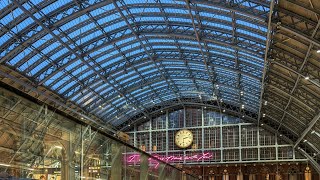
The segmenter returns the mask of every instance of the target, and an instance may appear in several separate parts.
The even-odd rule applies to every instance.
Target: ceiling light
[[[282,134],[278,135],[281,137],[282,137]]]
[[[128,126],[130,127],[130,123]]]
[[[315,52],[320,53],[320,49]]]
[[[264,105],[267,105],[268,102],[266,101],[265,100]]]
[[[313,130],[312,129],[311,134],[314,134],[315,132],[315,130]]]
[[[302,141],[304,142],[304,143],[308,141],[306,139]]]
[[[246,116],[242,115],[242,119],[243,118]]]
[[[99,104],[99,108],[102,108],[101,104],[100,106]]]
[[[263,124],[262,122],[261,126],[265,125]]]
[[[204,107],[205,110],[207,107]]]
[[[163,111],[164,110],[161,110],[161,114]]]
[[[8,167],[12,165],[6,164],[4,164],[0,163],[0,166],[4,166]]]
[[[309,80],[311,78],[309,76],[305,76],[305,80]]]
[[[54,146],[54,148],[61,149],[63,148],[60,146]]]
[[[265,115],[267,114],[263,114],[263,117],[267,116]]]
[[[223,112],[225,112],[225,109],[223,109]]]
[[[223,102],[223,99],[220,99],[220,102]]]

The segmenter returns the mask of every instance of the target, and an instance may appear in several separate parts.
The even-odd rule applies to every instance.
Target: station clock
[[[184,129],[180,130],[175,134],[175,143],[178,147],[182,148],[186,148],[190,146],[192,144],[193,140],[193,134],[190,130]]]

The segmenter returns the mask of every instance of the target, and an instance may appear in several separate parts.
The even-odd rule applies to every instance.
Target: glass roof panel
[[[210,97],[213,91],[211,79],[214,73],[216,83],[227,86],[220,89],[222,97],[227,96],[234,104],[239,103],[239,92],[233,89],[239,84],[246,86],[242,89],[253,94],[243,96],[243,103],[250,103],[256,105],[259,100],[260,81],[262,74],[263,60],[262,51],[265,47],[266,24],[259,19],[265,19],[264,15],[257,19],[248,18],[251,12],[241,13],[246,7],[256,6],[255,12],[263,12],[267,10],[260,5],[253,3],[244,3],[235,14],[239,44],[232,44],[233,35],[232,18],[229,8],[217,7],[210,5],[211,3],[191,5],[191,18],[185,1],[177,1],[161,0],[165,7],[164,12],[159,9],[160,5],[157,1],[151,2],[131,0],[116,3],[120,7],[121,12],[116,9],[113,3],[95,8],[85,13],[77,6],[71,7],[74,1],[67,1],[55,1],[33,15],[38,18],[45,16],[58,25],[54,28],[50,27],[51,32],[47,32],[29,16],[20,20],[16,27],[10,27],[12,32],[19,32],[23,29],[33,40],[32,47],[28,47],[24,50],[19,50],[12,43],[7,46],[16,55],[5,62],[21,72],[41,81],[48,88],[69,98],[80,106],[93,110],[103,103],[107,103],[108,110],[102,111],[98,108],[94,115],[116,119],[115,116],[129,118],[130,114],[124,116],[127,101],[141,100],[142,104],[147,107],[151,107],[163,100],[172,100],[178,98],[177,94],[184,98],[198,98],[199,92],[206,96]],[[1,21],[6,25],[25,12],[17,8],[9,14],[3,15]],[[0,44],[12,41],[14,37],[10,35],[1,35]],[[24,4],[27,9],[32,9],[38,1]],[[91,0],[82,6],[89,7],[97,2]],[[116,98],[125,89],[126,97]],[[210,70],[206,69],[204,61],[207,61]],[[52,37],[50,33],[55,33],[59,37]],[[197,40],[196,33],[203,37]],[[35,55],[31,57],[24,56],[31,53]],[[83,61],[89,63],[91,67],[86,66]],[[103,30],[97,29],[97,23]],[[165,15],[170,22],[165,22]],[[61,40],[67,44],[62,46]],[[192,27],[195,22],[196,30]],[[71,53],[68,49],[75,49]],[[154,103],[149,100],[154,98]],[[143,109],[137,109],[138,113]],[[127,5],[128,9],[122,8]],[[93,17],[89,18],[88,13]],[[0,8],[7,5],[3,4]]]

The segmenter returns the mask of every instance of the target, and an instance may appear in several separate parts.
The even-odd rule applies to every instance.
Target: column
[[[149,170],[148,156],[144,155],[146,154],[141,154],[140,157],[140,180],[148,180],[148,168]]]
[[[163,164],[160,164],[159,167],[159,178],[157,179],[162,180],[166,179],[165,178],[165,166],[167,165]]]
[[[113,142],[111,146],[111,155],[112,159],[111,166],[111,180],[120,180],[122,179],[121,175],[122,173],[122,156],[121,145],[119,143],[115,142]]]

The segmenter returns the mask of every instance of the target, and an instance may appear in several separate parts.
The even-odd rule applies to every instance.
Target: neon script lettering
[[[205,159],[209,159],[213,157],[214,156],[210,153],[199,153],[201,154],[197,154],[190,156],[176,156],[172,155],[170,156],[166,156],[152,155],[156,158],[169,163],[172,162],[187,160],[196,161],[200,161]],[[129,163],[136,163],[140,162],[140,155],[138,154],[133,154],[128,156],[127,155],[127,160],[125,160]],[[148,161],[155,164],[159,164],[158,163],[155,159],[151,158],[149,158]]]

